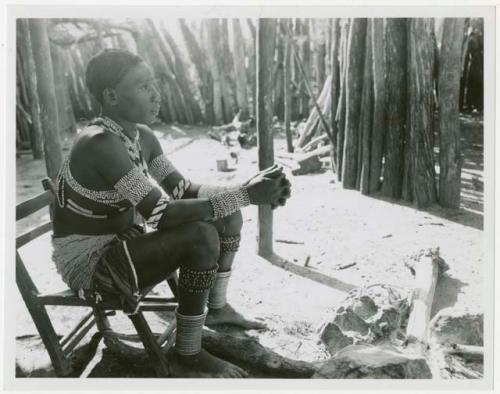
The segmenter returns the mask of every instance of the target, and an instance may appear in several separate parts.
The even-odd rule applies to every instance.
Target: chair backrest
[[[46,233],[52,229],[52,205],[55,199],[55,189],[53,183],[50,178],[45,178],[41,181],[45,191],[32,198],[29,199],[16,205],[16,222],[48,206],[51,219],[44,222],[16,237],[16,250],[23,246],[29,242]]]

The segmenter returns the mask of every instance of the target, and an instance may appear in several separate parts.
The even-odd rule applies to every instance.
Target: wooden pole
[[[349,30],[348,47],[346,93],[346,118],[342,176],[343,187],[347,189],[355,189],[356,185],[358,170],[357,166],[358,162],[359,119],[363,73],[363,63],[365,51],[366,18],[354,18],[351,22]]]
[[[228,27],[228,18],[223,18],[221,23],[218,27],[220,31],[219,35],[220,39],[222,53],[222,56],[217,56],[217,60],[220,61],[220,70],[223,72],[220,80],[222,85],[224,110],[226,123],[231,122],[237,111],[236,96],[235,98],[236,87],[234,77],[233,57],[229,48]]]
[[[332,78],[330,95],[331,93],[331,121],[333,141],[331,155],[332,171],[338,172],[337,164],[338,164],[337,158],[338,132],[338,123],[336,117],[339,101],[340,79],[339,54],[340,36],[340,29],[339,18],[334,18],[331,25],[332,30],[330,56],[330,66]]]
[[[432,18],[415,18],[410,21],[410,35],[411,67],[409,75],[410,79],[410,103],[411,164],[412,184],[412,189],[418,209],[429,206],[437,201],[436,176],[434,165],[433,126],[433,74],[434,50],[431,36]]]
[[[179,19],[179,24],[188,52],[190,59],[195,66],[200,80],[200,90],[204,104],[204,113],[205,121],[212,126],[215,122],[214,118],[213,99],[213,83],[206,54],[204,53],[194,35],[186,23],[184,19]]]
[[[222,97],[223,93],[221,81],[221,73],[219,67],[218,54],[221,54],[220,42],[218,41],[220,37],[219,32],[219,19],[211,19],[209,20],[204,20],[206,31],[206,36],[208,52],[209,63],[213,80],[213,106],[215,119],[215,123],[218,125],[224,124],[226,119],[223,110]]]
[[[445,18],[444,22],[439,67],[439,114],[440,150],[439,201],[442,206],[456,209],[460,207],[461,173],[462,163],[461,154],[461,134],[459,118],[459,99],[461,68],[461,54],[464,20],[463,18]]]
[[[386,68],[387,100],[386,98],[387,112],[386,153],[384,167],[384,177],[382,187],[382,195],[393,198],[400,198],[402,190],[403,168],[403,157],[405,121],[406,73],[406,20],[403,18],[390,18],[386,20]]]
[[[301,24],[301,35],[302,41],[300,47],[300,57],[302,61],[301,73],[306,75],[306,78],[304,78],[304,83],[300,86],[302,86],[301,93],[301,116],[306,119],[309,115],[309,104],[310,96],[308,95],[308,91],[305,80],[311,81],[311,49],[309,33],[309,20],[305,19]]]
[[[257,28],[257,52],[258,66],[256,71],[257,77],[257,124],[259,169],[262,170],[274,164],[274,153],[272,127],[272,118],[273,114],[272,99],[272,75],[275,45],[276,26],[277,20],[268,18],[259,18]],[[261,256],[270,256],[273,252],[273,212],[270,205],[258,205],[258,254]]]
[[[339,60],[340,85],[339,102],[335,119],[338,125],[337,142],[337,180],[341,183],[344,163],[343,158],[345,134],[346,114],[346,108],[347,104],[346,99],[347,67],[347,47],[349,27],[349,21],[345,19],[342,19],[341,28],[340,53]]]
[[[372,58],[372,40],[371,38],[372,20],[369,20],[367,25],[366,36],[365,62],[364,69],[362,99],[360,117],[360,135],[361,139],[360,150],[360,171],[359,180],[361,193],[366,195],[369,194],[369,187],[371,174],[370,159],[372,137],[373,99],[373,81]]]
[[[245,44],[239,19],[232,19],[233,37],[233,48],[236,82],[236,91],[238,107],[240,112],[240,120],[242,121],[247,120],[249,116],[247,92],[247,85],[245,65]]]
[[[22,48],[22,52],[26,60],[28,72],[26,80],[28,86],[27,90],[30,109],[30,113],[32,122],[31,126],[32,130],[31,137],[31,146],[34,159],[43,159],[43,130],[40,115],[40,108],[39,97],[37,91],[37,84],[35,63],[34,61],[28,20],[24,19],[18,19],[22,33],[19,44]]]
[[[60,139],[59,126],[52,62],[50,55],[50,48],[45,19],[29,19],[30,34],[37,76],[37,90],[39,98],[41,121],[44,137],[44,152],[47,174],[54,181],[62,163],[62,151]]]
[[[289,19],[283,21],[286,23],[287,29],[285,29],[286,34],[285,43],[284,75],[284,114],[285,130],[287,142],[287,152],[291,153],[294,151],[292,134],[290,126],[292,112],[292,108],[291,85],[292,81],[291,76],[291,51],[293,51],[293,47],[291,44],[291,39],[290,34],[292,21]]]
[[[249,80],[252,92],[252,108],[253,112],[252,114],[255,118],[256,114],[257,102],[256,83],[257,79],[255,74],[257,65],[256,60],[256,30],[251,19],[247,18],[247,23],[251,33],[252,37],[252,41],[250,46],[249,57]]]
[[[372,132],[372,140],[370,158],[370,170],[369,193],[372,194],[380,190],[381,183],[383,148],[385,132],[385,113],[386,107],[385,98],[386,94],[385,85],[385,69],[384,52],[385,48],[384,41],[384,22],[382,18],[374,18],[372,22],[372,46],[374,99],[373,121]]]

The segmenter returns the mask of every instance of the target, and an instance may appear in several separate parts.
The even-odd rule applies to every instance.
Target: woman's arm
[[[165,228],[177,226],[187,222],[203,220],[214,220],[227,215],[250,203],[248,196],[243,189],[233,193],[229,193],[211,198],[172,200],[161,188],[156,185],[137,168],[131,163],[125,148],[116,136],[104,133],[93,136],[90,143],[93,154],[93,164],[98,172],[108,184],[118,191],[136,207],[139,212],[153,228]]]

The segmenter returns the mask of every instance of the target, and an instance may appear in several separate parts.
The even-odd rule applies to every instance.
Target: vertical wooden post
[[[445,18],[444,22],[439,65],[439,115],[440,149],[439,202],[443,207],[460,208],[461,172],[462,163],[461,154],[461,135],[459,117],[459,98],[461,67],[461,54],[464,20],[463,18]]]
[[[285,130],[287,142],[287,151],[291,153],[294,151],[291,128],[290,127],[291,117],[293,108],[292,108],[291,85],[292,81],[291,70],[291,51],[293,51],[293,45],[291,45],[291,39],[290,34],[292,27],[292,23],[291,19],[285,19],[284,22],[286,35],[285,42],[284,76],[284,116]]]
[[[346,94],[347,86],[346,88],[347,78],[347,46],[349,31],[349,21],[345,19],[342,19],[341,28],[340,51],[339,62],[340,86],[339,101],[335,117],[338,129],[337,136],[337,179],[340,183],[342,181],[342,177],[344,162],[343,158],[345,133],[346,113]]]
[[[221,76],[218,59],[221,47],[218,41],[220,37],[219,32],[219,19],[211,19],[205,21],[208,56],[213,82],[213,104],[215,120],[216,124],[220,125],[224,123],[225,119],[222,102],[223,98],[223,93],[221,81]]]
[[[307,80],[311,81],[311,49],[309,33],[310,29],[309,24],[309,19],[305,19],[301,24],[301,34],[302,42],[300,52],[300,57],[302,61]],[[301,84],[301,116],[306,119],[309,115],[309,108],[310,98],[307,91],[307,88],[304,81]]]
[[[332,170],[336,169],[338,173],[338,167],[332,163],[337,164],[337,154],[336,150],[338,144],[337,140],[338,134],[338,123],[336,117],[339,100],[340,80],[339,54],[340,36],[340,29],[339,18],[333,18],[331,25],[331,34],[330,65],[332,78],[331,87],[331,121],[333,141],[331,154]]]
[[[366,43],[362,98],[360,116],[360,136],[361,140],[360,147],[360,156],[361,156],[359,172],[360,173],[358,181],[360,185],[360,190],[362,194],[369,194],[369,186],[371,173],[370,164],[371,144],[372,140],[373,98],[373,81],[372,58],[372,41],[371,37],[372,23],[372,19],[368,20],[366,35]]]
[[[410,103],[411,164],[412,184],[412,189],[418,209],[428,206],[437,201],[436,178],[434,163],[433,130],[433,117],[432,113],[433,105],[433,72],[434,50],[431,36],[432,20],[428,18],[415,18],[410,21],[410,35],[411,67],[409,75],[410,79]]]
[[[258,150],[259,162],[259,169],[262,170],[273,165],[274,159],[274,153],[272,129],[272,90],[273,86],[272,79],[272,75],[275,45],[276,26],[277,20],[268,18],[262,18],[258,20],[257,37],[257,109]],[[273,223],[273,213],[270,205],[258,205],[258,254],[261,256],[270,256],[273,252],[273,241],[272,237]]]
[[[363,75],[363,63],[365,51],[366,18],[354,18],[351,22],[349,30],[347,66],[346,89],[346,118],[342,177],[343,187],[347,189],[355,189],[356,185],[358,170],[357,166],[358,162],[359,122],[359,110],[360,112]]]
[[[30,19],[29,22],[33,53],[36,67],[38,93],[40,105],[41,120],[44,136],[44,150],[47,175],[54,181],[62,163],[62,151],[60,139],[58,115],[52,63],[50,53],[50,49],[45,19]]]
[[[221,46],[221,52],[222,56],[216,56],[220,62],[220,69],[222,73],[221,81],[223,94],[224,111],[226,118],[226,122],[231,122],[237,110],[237,107],[235,94],[236,88],[234,80],[234,74],[233,57],[229,48],[228,27],[228,18],[223,18],[220,26],[218,26],[221,34],[219,34]]]
[[[18,44],[21,48],[27,63],[28,74],[27,79],[30,113],[32,121],[31,146],[34,159],[43,159],[43,131],[40,116],[40,105],[37,90],[36,70],[34,61],[29,28],[27,19],[18,19],[17,23],[20,23],[20,29],[22,32],[22,37],[19,37],[20,41]]]
[[[382,167],[383,147],[385,132],[385,111],[386,107],[385,98],[386,92],[385,85],[384,36],[383,18],[374,18],[372,22],[372,44],[373,70],[374,102],[371,152],[370,159],[370,170],[369,193],[372,194],[379,191],[381,184],[380,179],[382,172]]]
[[[240,113],[240,120],[247,120],[249,116],[247,92],[247,85],[245,65],[245,51],[244,40],[239,19],[232,19],[233,37],[233,48],[235,69],[237,102]]]
[[[256,29],[251,19],[247,19],[247,23],[251,33],[252,37],[252,44],[250,45],[249,66],[249,79],[251,87],[252,93],[252,107],[253,113],[251,114],[255,117],[256,116],[257,100],[256,85],[257,81],[255,72],[256,72],[256,39],[257,41],[256,33]]]
[[[384,166],[384,177],[382,187],[382,194],[387,197],[400,198],[402,190],[404,137],[405,123],[406,71],[406,20],[403,18],[390,18],[386,20],[386,72],[387,96],[386,100],[387,110],[386,156]]]

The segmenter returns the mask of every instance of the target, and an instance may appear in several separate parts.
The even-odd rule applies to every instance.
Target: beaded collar
[[[64,183],[66,183],[75,191],[79,194],[93,201],[110,206],[118,207],[116,204],[125,200],[123,196],[115,189],[107,190],[95,190],[89,189],[83,186],[75,179],[70,170],[70,155],[68,155],[64,161],[60,171],[57,177],[56,185],[57,191],[57,199],[60,206],[64,207],[66,202],[64,196]],[[113,120],[107,117],[99,117],[90,122],[89,126],[95,125],[101,127],[106,131],[110,132],[118,136],[124,144],[127,150],[129,157],[133,164],[141,170],[145,175],[149,177],[147,164],[144,161],[139,141],[139,132],[137,131],[133,141],[123,133],[123,128]]]

